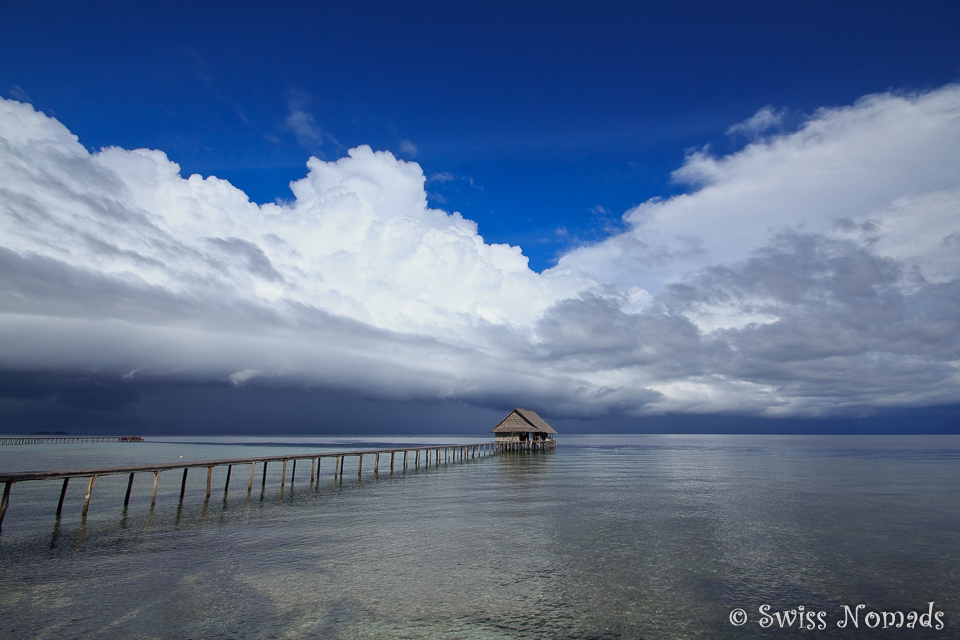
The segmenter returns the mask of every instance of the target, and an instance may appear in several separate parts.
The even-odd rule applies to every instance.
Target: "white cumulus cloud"
[[[90,154],[62,124],[17,101],[0,100],[0,367],[7,371],[87,372],[159,380],[171,379],[345,389],[368,397],[461,400],[478,404],[545,406],[552,415],[642,414],[668,411],[735,412],[759,415],[815,415],[960,401],[960,87],[950,86],[921,95],[872,95],[851,106],[816,112],[797,132],[774,134],[726,157],[693,153],[674,176],[692,187],[690,193],[642,204],[624,215],[624,228],[603,242],[575,249],[544,274],[530,270],[520,247],[485,243],[474,221],[428,206],[422,167],[361,145],[332,163],[311,158],[290,203],[257,205],[225,180],[188,176],[160,150],[107,148]],[[769,130],[775,111],[766,108],[742,127]]]

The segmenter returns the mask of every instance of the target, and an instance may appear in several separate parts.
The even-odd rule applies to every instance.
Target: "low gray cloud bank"
[[[798,131],[761,136],[774,112],[768,107],[739,128],[758,132],[747,147],[726,157],[694,152],[675,175],[691,192],[642,204],[624,215],[625,231],[593,245],[576,248],[543,274],[531,271],[519,247],[486,244],[473,221],[428,207],[421,166],[360,146],[333,163],[310,158],[307,176],[291,185],[295,198],[290,203],[257,205],[225,180],[180,175],[179,166],[159,151],[110,148],[90,154],[62,124],[19,102],[0,100],[0,369],[8,375],[20,372],[92,375],[123,381],[349,391],[374,400],[457,401],[484,407],[535,405],[556,416],[650,415],[674,412],[785,416],[853,415],[884,408],[960,403],[960,87],[950,86],[921,95],[872,95],[851,106],[817,111]]]

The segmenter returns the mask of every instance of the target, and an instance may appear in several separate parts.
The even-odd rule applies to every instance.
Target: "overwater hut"
[[[551,434],[556,434],[555,430],[534,411],[520,408],[516,408],[492,430],[497,442],[507,441],[512,442],[543,441],[552,441]]]

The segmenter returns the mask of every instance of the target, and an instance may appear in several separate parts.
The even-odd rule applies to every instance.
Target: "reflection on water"
[[[280,488],[278,468],[248,493],[246,473],[235,467],[229,493],[223,495],[226,469],[215,471],[213,496],[205,501],[205,473],[189,479],[184,502],[179,505],[180,473],[161,474],[156,506],[151,510],[152,474],[137,477],[128,509],[123,509],[126,476],[99,478],[85,523],[78,516],[85,486],[70,487],[62,518],[54,518],[59,482],[16,485],[0,542],[0,633],[3,637],[324,638],[633,638],[874,637],[878,634],[960,638],[960,561],[956,532],[960,530],[960,437],[878,438],[715,436],[564,437],[555,451],[517,454],[403,472],[358,475],[348,467],[342,483],[333,482],[333,465],[322,467],[320,483],[310,483],[308,469],[298,468],[296,482]],[[0,450],[2,470],[35,468],[55,455],[77,460],[150,455],[204,459],[249,455],[255,445],[222,439],[211,444],[153,443],[138,451],[116,445],[90,445],[83,455],[48,445]],[[838,629],[843,605],[865,604],[872,611],[925,610],[931,600],[944,615],[944,630]],[[798,608],[826,612],[826,630],[760,629],[757,608],[766,603],[776,612]],[[317,450],[317,442],[273,442],[273,449]],[[734,628],[728,614],[738,606],[748,612],[748,623]],[[377,446],[372,440],[342,448]]]

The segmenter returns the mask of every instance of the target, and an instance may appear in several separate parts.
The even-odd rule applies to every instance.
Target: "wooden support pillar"
[[[262,489],[265,488],[266,481],[267,475],[267,465],[268,465],[267,461],[264,461],[263,471],[262,478]]]
[[[213,467],[211,465],[207,470],[206,493],[206,497],[209,498],[211,494],[211,490],[212,472]]]
[[[339,456],[338,460],[340,469],[339,473],[341,480],[343,475],[344,460],[344,456]]]
[[[375,456],[375,461],[374,474],[378,476],[378,469],[380,453],[376,453]]]
[[[56,517],[59,518],[61,514],[63,504],[69,480],[69,478],[64,478],[64,480],[61,491],[56,513]],[[0,516],[0,520],[2,520],[2,516]]]
[[[234,465],[228,465],[228,470],[224,488],[224,491],[225,495],[227,494],[230,482],[231,477],[232,467]]]
[[[293,459],[293,463],[291,475],[291,485],[293,485],[295,481],[295,475],[297,459]]]
[[[395,450],[391,452],[390,465],[390,470],[392,474],[394,470],[394,468]]]
[[[361,475],[362,471],[363,454],[359,454],[358,473],[358,477]]]
[[[311,468],[310,479],[311,483],[314,481],[314,477],[315,465],[318,459],[316,460],[312,458],[311,459]]]
[[[415,455],[415,469],[418,470],[419,468],[420,450],[416,450]]]
[[[95,474],[90,477],[83,505],[82,514],[83,518],[87,515],[90,499],[92,491],[95,481],[97,477],[97,474]],[[5,493],[7,490],[5,488]]]
[[[248,487],[248,493],[252,491],[252,486],[254,475],[256,462],[251,462],[250,473]]]
[[[9,504],[9,498],[12,482],[8,480],[4,484],[4,488],[2,496],[0,499],[0,527],[2,527],[2,521]]]
[[[125,495],[124,503],[124,507],[128,506],[132,488],[134,477],[135,473],[130,473],[129,476],[128,483]]]
[[[283,489],[285,485],[285,476],[287,464],[287,460],[283,460],[283,464],[281,476],[281,489]]]
[[[151,509],[155,506],[157,491],[158,483],[160,472],[160,470],[155,471],[155,476],[153,484],[152,492]]]
[[[180,504],[182,504],[185,493],[186,482],[188,473],[188,468],[185,467],[183,471],[182,477],[181,488],[179,499]]]
[[[404,473],[405,473],[407,469],[408,457],[408,451],[404,451],[403,454],[403,469]]]

